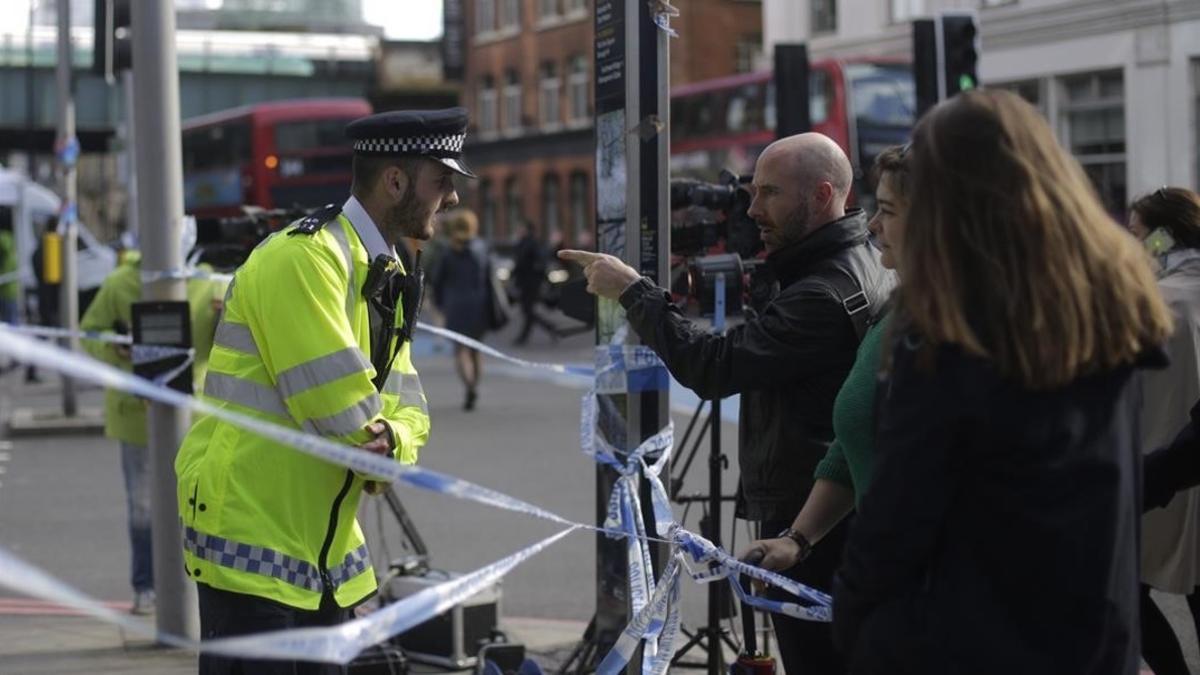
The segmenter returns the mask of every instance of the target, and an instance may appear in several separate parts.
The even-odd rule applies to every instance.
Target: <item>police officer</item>
[[[430,427],[426,401],[410,356],[410,338],[421,299],[420,255],[408,271],[394,255],[401,236],[425,241],[433,235],[435,213],[458,204],[453,175],[473,176],[460,160],[468,117],[462,108],[438,111],[381,113],[357,120],[346,127],[354,148],[352,196],[342,205],[327,207],[271,236],[258,247],[237,272],[225,300],[225,313],[217,328],[204,393],[208,400],[229,410],[312,433],[407,463],[415,463]],[[198,583],[202,638],[207,639],[272,630],[337,624],[350,618],[351,609],[376,591],[376,578],[356,515],[361,493],[372,488],[371,478],[296,451],[208,415],[196,421],[175,460],[187,572]],[[339,669],[310,663],[257,662],[201,655],[200,673],[340,673]]]

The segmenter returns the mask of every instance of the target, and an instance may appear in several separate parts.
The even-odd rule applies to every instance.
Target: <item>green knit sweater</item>
[[[890,317],[890,313],[868,329],[858,349],[855,361],[835,400],[832,419],[835,439],[816,469],[814,477],[838,482],[854,490],[856,505],[860,502],[869,482],[874,453],[874,435],[875,431],[874,408],[876,387],[880,365],[882,336],[886,333]]]

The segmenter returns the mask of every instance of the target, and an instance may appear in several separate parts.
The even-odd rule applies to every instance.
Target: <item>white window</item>
[[[559,0],[539,0],[538,4],[539,10],[539,19],[544,20],[553,19],[559,17]]]
[[[522,121],[522,94],[520,81],[515,69],[509,69],[506,75],[506,80],[503,90],[503,127],[505,132],[512,134],[521,132],[523,126]]]
[[[492,238],[495,234],[497,210],[495,198],[491,181],[485,178],[479,181],[479,205],[481,217],[481,236],[486,239]]]
[[[925,4],[924,0],[890,0],[891,10],[891,19],[893,23],[900,23],[909,21],[921,17],[925,12]]]
[[[544,176],[542,193],[543,203],[542,224],[544,232],[551,241],[554,235],[559,232],[561,224],[560,219],[561,200],[560,195],[560,184],[557,176],[553,174],[548,174]]]
[[[735,46],[734,64],[736,73],[747,73],[755,70],[756,61],[763,48],[762,33],[752,33],[740,37]]]
[[[1125,110],[1124,100],[1123,75],[1119,70],[1060,78],[1059,83],[1063,102],[1058,112],[1059,126],[1064,144],[1080,162],[1092,181],[1110,213],[1123,214],[1127,203]]]
[[[500,29],[519,29],[521,20],[520,13],[521,0],[500,0]]]
[[[480,132],[484,134],[492,134],[498,130],[497,107],[497,93],[494,80],[491,76],[485,76],[479,90],[478,99],[478,123]]]
[[[524,218],[523,210],[521,200],[519,181],[517,176],[511,176],[506,180],[505,191],[506,229],[509,234],[515,232],[518,227],[523,224]]]
[[[558,75],[557,68],[554,63],[548,62],[543,65],[539,87],[539,106],[541,125],[544,129],[554,130],[561,126],[561,108],[560,104],[561,92],[561,81]]]
[[[812,35],[837,32],[837,0],[811,0],[810,9],[810,31]]]
[[[569,106],[569,121],[574,124],[583,124],[589,121],[591,115],[589,107],[590,74],[588,58],[581,56],[575,56],[570,63],[570,70],[567,79]]]
[[[570,231],[567,238],[571,243],[578,244],[581,240],[586,239],[585,235],[590,223],[590,214],[588,208],[589,187],[587,174],[580,172],[571,174],[569,186],[570,214]]]
[[[476,0],[475,29],[475,34],[486,34],[496,30],[495,15],[495,0]]]
[[[588,7],[587,0],[564,0],[564,14],[568,16],[576,16],[586,14]]]

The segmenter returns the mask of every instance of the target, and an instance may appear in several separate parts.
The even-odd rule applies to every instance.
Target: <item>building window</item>
[[[590,120],[591,114],[589,107],[590,77],[590,71],[587,58],[583,56],[576,56],[570,60],[570,71],[567,78],[569,105],[569,120],[576,124],[585,123]]]
[[[556,65],[551,62],[547,62],[542,65],[539,86],[539,112],[542,129],[555,130],[561,126],[561,108],[560,104],[561,92],[561,84]]]
[[[514,175],[508,178],[505,185],[505,201],[506,233],[513,233],[523,222],[524,218],[518,177]]]
[[[1066,145],[1087,172],[1110,214],[1123,214],[1127,203],[1125,118],[1122,73],[1117,71],[1066,77],[1060,80],[1063,104],[1059,111],[1060,130]]]
[[[505,132],[512,134],[519,133],[522,129],[522,116],[521,85],[516,69],[509,69],[506,73],[505,83],[503,91],[503,123]]]
[[[924,0],[890,0],[891,20],[894,23],[900,23],[910,21],[923,15],[925,11],[925,4]]]
[[[498,130],[497,109],[497,93],[493,77],[488,75],[483,78],[478,95],[478,123],[480,132],[484,134],[492,134]]]
[[[1038,80],[1027,80],[995,85],[988,85],[994,88],[1003,89],[1015,93],[1036,108],[1045,116],[1046,114],[1046,102],[1042,90],[1043,80]]]
[[[475,25],[475,30],[476,34],[484,34],[492,32],[496,29],[495,18],[495,0],[476,0]]]
[[[494,237],[496,230],[496,219],[497,213],[495,196],[493,192],[492,182],[485,178],[479,181],[479,206],[481,230],[480,235],[487,239]]]
[[[810,16],[811,34],[834,33],[837,29],[837,0],[811,0],[810,9]]]
[[[566,237],[572,244],[577,244],[587,239],[586,235],[590,222],[590,215],[588,205],[589,183],[587,174],[582,172],[571,173],[569,185],[570,215],[570,230]]]
[[[519,29],[521,20],[520,13],[521,0],[500,0],[500,29]]]
[[[577,16],[587,13],[588,5],[587,0],[564,0],[563,13],[568,16]]]
[[[1196,143],[1196,151],[1193,156],[1197,158],[1195,188],[1200,191],[1200,59],[1192,61],[1193,81],[1193,91],[1195,99],[1195,107],[1193,119],[1195,120],[1194,138]]]
[[[560,184],[557,176],[553,174],[546,174],[543,180],[542,197],[542,231],[548,240],[553,241],[560,232],[561,228],[561,220],[560,216],[561,204]]]
[[[559,0],[539,0],[538,4],[539,10],[539,19],[544,20],[553,20],[559,16]]]
[[[762,51],[763,42],[761,33],[746,34],[739,38],[735,46],[734,63],[736,72],[741,73],[753,72],[759,55]]]

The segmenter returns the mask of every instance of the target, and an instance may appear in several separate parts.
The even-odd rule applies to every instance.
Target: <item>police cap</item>
[[[356,155],[380,157],[423,156],[438,161],[461,174],[472,178],[476,177],[462,161],[462,150],[469,116],[463,107],[446,109],[426,111],[394,111],[379,113],[357,119],[345,127],[348,137],[353,140],[353,150]]]

